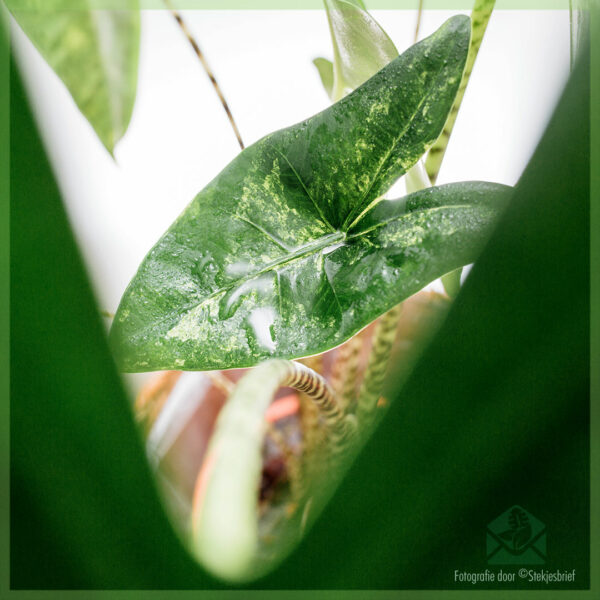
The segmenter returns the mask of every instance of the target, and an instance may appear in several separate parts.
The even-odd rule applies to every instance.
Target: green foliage
[[[327,59],[319,57],[314,59],[313,63],[317,69],[323,85],[328,96],[332,99],[333,89],[334,76],[333,69],[333,63]]]
[[[122,3],[120,10],[94,10],[92,0],[46,0],[42,3],[38,0],[7,0],[7,6],[18,23],[50,66],[64,83],[78,107],[89,122],[108,151],[112,153],[115,145],[124,134],[130,121],[136,93],[140,27],[138,0],[128,0]]]
[[[425,164],[428,176],[432,184],[436,183],[439,172],[458,113],[486,30],[487,26],[495,5],[495,0],[475,0],[471,16],[472,32],[467,62],[459,90],[443,131],[439,138],[429,152]]]
[[[515,195],[445,322],[403,388],[390,392],[391,408],[319,520],[287,562],[256,585],[256,589],[473,589],[472,583],[453,582],[453,569],[482,570],[485,524],[517,501],[547,522],[552,546],[545,569],[577,569],[576,588],[589,587],[589,122],[588,72],[576,69],[569,91],[517,189]],[[119,380],[106,344],[94,301],[61,204],[61,200],[19,82],[11,80],[11,438],[11,589],[205,589],[216,586],[178,541],[161,506]],[[548,584],[540,582],[530,588],[548,590]]]
[[[398,52],[390,38],[370,14],[366,10],[364,4],[358,0],[324,0],[334,49],[333,74],[333,83],[329,97],[335,102],[351,91],[358,87],[397,56]],[[317,64],[322,78],[323,73]],[[324,87],[328,87],[323,79]]]
[[[419,159],[440,133],[458,89],[467,53],[471,22],[465,17],[454,17],[430,38],[408,50],[349,96],[309,120],[267,136],[243,152],[202,191],[149,253],[122,299],[110,334],[121,367],[128,372],[178,368],[197,370],[250,366],[269,357],[293,358],[322,352],[344,341],[382,313],[445,273],[474,260],[506,197],[507,187],[473,183],[436,188],[398,201],[381,201],[382,194]],[[263,334],[265,320],[271,335]]]

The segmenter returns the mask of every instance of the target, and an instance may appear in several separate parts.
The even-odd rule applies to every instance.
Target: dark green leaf
[[[42,3],[35,0],[8,0],[7,5],[16,20],[50,66],[65,84],[78,107],[89,122],[106,148],[112,153],[115,145],[124,134],[131,118],[136,91],[140,28],[138,0],[125,0],[121,10],[94,10],[92,0],[46,0]]]
[[[147,256],[125,294],[113,323],[112,340],[123,370],[138,371],[177,368],[196,370],[250,366],[268,357],[296,357],[319,353],[340,343],[387,310],[442,274],[474,260],[507,193],[504,187],[485,184],[462,184],[422,192],[399,202],[381,201],[381,197],[394,181],[411,167],[438,136],[453,102],[465,62],[471,25],[467,17],[453,17],[435,34],[406,52],[349,96],[313,118],[264,138],[242,153],[200,193]]]

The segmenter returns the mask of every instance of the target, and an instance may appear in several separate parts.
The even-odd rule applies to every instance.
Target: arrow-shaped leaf
[[[128,372],[176,368],[205,370],[249,366],[269,357],[297,357],[322,352],[344,341],[388,309],[443,274],[474,260],[507,194],[507,187],[482,183],[457,184],[424,190],[398,201],[380,200],[383,193],[418,160],[440,133],[457,91],[467,53],[470,28],[468,17],[454,17],[428,39],[408,50],[349,96],[313,118],[264,138],[243,152],[198,195],[147,256],[125,294],[114,321],[111,337],[122,368]]]
[[[136,93],[140,27],[138,0],[126,0],[119,10],[96,10],[90,0],[7,0],[7,5],[17,22],[50,66],[64,83],[78,107],[89,122],[106,148],[112,153],[115,145],[125,132],[130,120]]]

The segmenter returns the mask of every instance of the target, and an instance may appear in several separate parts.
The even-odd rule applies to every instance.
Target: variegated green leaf
[[[136,93],[140,27],[138,0],[124,0],[119,10],[95,10],[93,0],[7,0],[7,6],[20,26],[68,89],[76,104],[92,126],[105,147],[112,153],[115,145],[125,132],[130,120]]]
[[[470,182],[425,190],[398,201],[381,200],[382,194],[417,161],[439,134],[456,95],[468,49],[470,25],[466,17],[453,17],[435,34],[407,51],[350,95],[323,112],[299,124],[267,136],[243,152],[198,195],[147,256],[124,295],[114,321],[111,338],[122,369],[131,372],[174,368],[203,370],[250,366],[268,357],[299,357],[324,351],[344,341],[375,318],[434,279],[462,265],[473,262],[507,194],[507,187]]]
[[[324,0],[334,49],[333,74],[333,87],[330,96],[333,101],[337,101],[350,91],[358,87],[397,56],[398,52],[390,38],[371,15],[366,11],[363,3],[358,0]]]

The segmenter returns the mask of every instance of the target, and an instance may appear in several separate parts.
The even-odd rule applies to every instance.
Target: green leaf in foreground
[[[122,369],[130,371],[169,369],[205,370],[249,366],[269,357],[293,358],[322,352],[344,341],[374,319],[442,274],[474,261],[507,195],[507,187],[483,183],[465,183],[424,190],[397,201],[380,200],[383,193],[420,158],[442,129],[459,84],[467,53],[470,25],[466,17],[454,17],[428,39],[408,50],[349,96],[313,118],[264,138],[243,152],[198,195],[147,256],[124,295],[113,324],[111,339]]]
[[[8,7],[15,19],[46,61],[64,83],[76,104],[92,126],[105,147],[112,153],[115,145],[124,134],[131,118],[136,92],[140,29],[140,18],[137,0],[125,0],[120,10],[94,10],[92,0],[47,0],[43,3],[35,0],[7,0]]]

